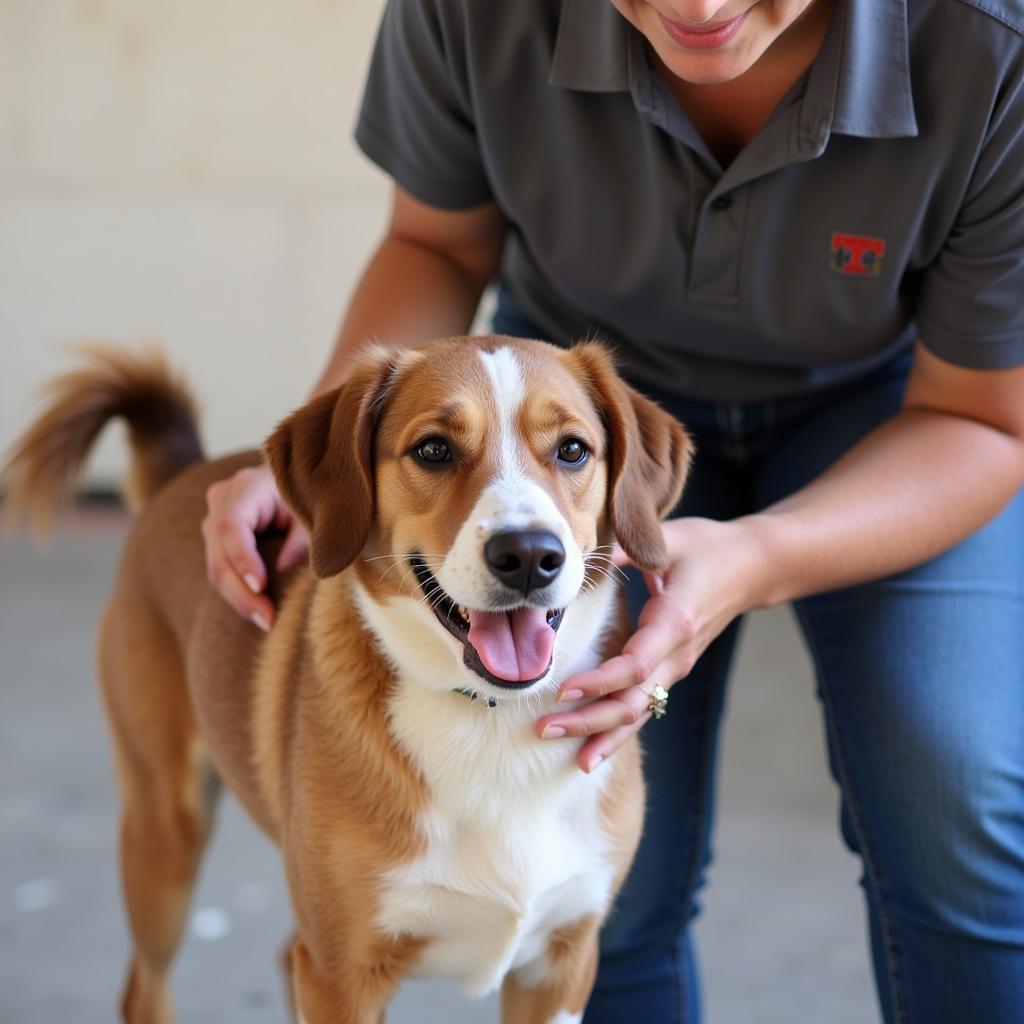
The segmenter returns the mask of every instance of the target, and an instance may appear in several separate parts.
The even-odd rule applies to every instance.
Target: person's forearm
[[[331,356],[312,394],[317,395],[343,382],[360,352],[370,344],[401,347],[429,340],[468,332],[483,289],[461,268],[438,251],[402,239],[386,237],[367,266],[354,293]]]
[[[754,583],[755,605],[774,605],[810,594],[885,576],[920,563],[954,545],[997,514],[1024,483],[1024,440],[978,421],[928,410],[905,410],[864,439],[822,476],[787,498],[757,514],[735,522],[746,524],[760,554],[758,578]]]

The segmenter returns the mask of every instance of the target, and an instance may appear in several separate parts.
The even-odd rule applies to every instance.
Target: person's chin
[[[714,48],[690,48],[681,44],[668,33],[656,11],[649,9],[642,21],[641,29],[649,44],[653,46],[661,62],[670,72],[681,80],[695,84],[722,84],[740,77],[753,66],[770,44],[759,45],[757,34],[757,12],[752,12],[740,27],[738,33],[722,46]]]
[[[661,63],[670,73],[683,81],[698,85],[723,84],[740,77],[755,63],[756,57],[741,50],[687,51],[677,46],[669,44],[655,47]]]

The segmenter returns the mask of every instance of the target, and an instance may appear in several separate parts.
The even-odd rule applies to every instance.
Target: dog
[[[627,624],[607,554],[616,539],[637,566],[654,571],[666,560],[659,523],[680,497],[691,453],[688,435],[674,419],[624,383],[605,348],[589,342],[567,349],[500,336],[438,340],[411,350],[368,350],[343,386],[315,399],[281,422],[263,448],[284,499],[310,533],[309,565],[268,581],[279,615],[268,635],[236,614],[209,585],[200,530],[209,485],[261,460],[256,451],[205,462],[198,438],[194,402],[160,357],[93,349],[88,366],[55,382],[51,405],[14,448],[7,469],[13,502],[42,513],[73,480],[101,428],[112,416],[126,419],[133,456],[131,491],[138,511],[101,624],[97,662],[123,806],[119,855],[133,950],[121,1006],[129,1024],[172,1020],[167,971],[182,936],[189,898],[223,781],[281,850],[297,928],[288,959],[293,1009],[304,1024],[376,1024],[403,977],[457,978],[471,997],[500,990],[504,1024],[569,1024],[580,1020],[596,971],[598,930],[631,863],[641,829],[644,803],[639,748],[634,738],[589,775],[575,767],[576,741],[537,739],[533,724],[556,706],[559,682],[621,650]]]

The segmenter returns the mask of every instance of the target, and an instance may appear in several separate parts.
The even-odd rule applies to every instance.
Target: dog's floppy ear
[[[604,420],[610,448],[609,461],[608,504],[612,525],[619,543],[635,565],[644,570],[656,570],[665,567],[667,556],[659,523],[678,503],[688,471],[693,448],[690,438],[677,420],[625,383],[617,373],[610,354],[602,345],[589,342],[574,346],[571,352],[579,361]]]
[[[374,427],[394,364],[382,349],[363,359],[343,386],[318,397],[286,418],[264,444],[264,451],[283,498],[310,533],[310,561],[314,574],[322,579],[338,574],[354,561],[365,544],[374,520],[374,476],[373,455]]]

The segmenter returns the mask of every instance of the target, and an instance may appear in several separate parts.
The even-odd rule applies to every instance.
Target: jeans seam
[[[900,959],[891,916],[887,910],[882,873],[866,828],[861,804],[857,796],[847,764],[846,750],[829,680],[821,653],[821,649],[810,614],[804,602],[796,602],[795,608],[804,630],[821,686],[822,698],[827,710],[826,727],[832,731],[836,755],[836,764],[842,788],[849,803],[851,816],[869,881],[875,894],[884,941],[884,950],[888,973],[888,981],[894,1016],[894,1024],[909,1024],[901,983]]]
[[[685,1024],[684,1015],[687,1002],[685,967],[683,959],[684,944],[686,940],[686,932],[677,935],[675,942],[674,958],[675,962],[676,986],[676,1013],[678,1024]]]
[[[710,742],[712,731],[709,727],[709,707],[715,696],[713,686],[708,685],[701,710],[699,730],[697,741],[699,764],[696,789],[697,800],[694,812],[692,833],[684,877],[684,893],[688,904],[692,901],[700,855],[708,804],[706,786],[709,774]],[[681,969],[681,957],[682,945],[690,932],[690,921],[688,917],[685,931],[678,935],[676,941],[676,977],[677,1019],[680,1024],[687,1024],[685,1017],[686,1009],[685,970]],[[690,909],[689,904],[686,909],[688,915]]]

